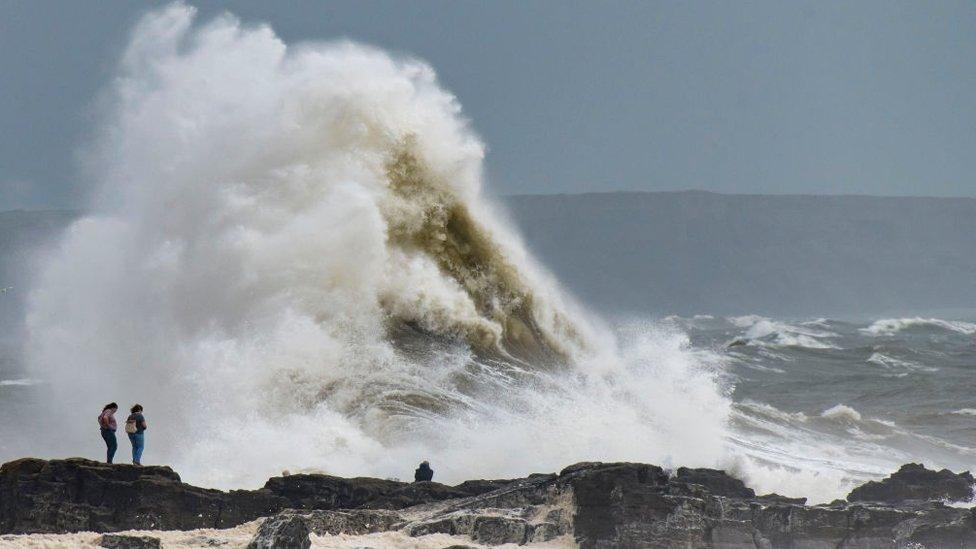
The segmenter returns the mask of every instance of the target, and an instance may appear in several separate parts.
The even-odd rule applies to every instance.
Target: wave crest
[[[868,334],[878,336],[889,336],[913,328],[934,328],[966,335],[976,334],[976,324],[962,321],[945,320],[934,318],[913,317],[915,318],[897,318],[877,320],[869,326],[861,330]]]

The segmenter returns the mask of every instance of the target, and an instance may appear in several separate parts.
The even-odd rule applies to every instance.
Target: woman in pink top
[[[105,406],[102,412],[98,417],[98,422],[100,427],[101,435],[107,446],[107,463],[111,464],[117,448],[117,443],[116,434],[117,424],[114,415],[118,409],[118,405],[114,402]]]

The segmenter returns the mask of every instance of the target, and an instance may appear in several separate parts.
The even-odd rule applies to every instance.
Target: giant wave
[[[482,196],[484,147],[427,64],[348,42],[286,45],[266,26],[246,27],[229,14],[199,25],[191,7],[178,3],[145,16],[133,31],[112,87],[105,95],[103,124],[85,158],[94,188],[89,216],[74,223],[37,278],[29,303],[27,355],[34,375],[46,381],[46,415],[45,428],[44,451],[56,455],[94,447],[86,413],[111,400],[142,402],[152,425],[146,457],[172,464],[192,482],[224,487],[252,485],[283,469],[311,468],[346,475],[396,476],[424,457],[436,462],[441,479],[512,475],[559,466],[572,459],[616,459],[708,465],[725,459],[724,433],[731,404],[719,379],[720,365],[690,351],[686,335],[642,326],[615,334],[564,295]]]

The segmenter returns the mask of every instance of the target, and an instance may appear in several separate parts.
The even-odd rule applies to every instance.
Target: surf
[[[430,65],[352,42],[284,44],[267,25],[247,26],[230,15],[199,23],[191,6],[175,4],[148,14],[136,25],[102,104],[101,124],[83,154],[92,191],[88,215],[71,226],[36,278],[29,300],[27,358],[44,402],[44,454],[75,453],[89,443],[86,430],[58,420],[115,400],[141,402],[153,426],[145,456],[173,465],[189,481],[216,487],[251,487],[283,469],[391,477],[425,457],[436,464],[440,480],[512,476],[559,467],[567,460],[624,460],[713,466],[726,456],[724,436],[731,405],[716,356],[692,349],[686,335],[642,322],[614,330],[575,302],[534,259],[484,191],[484,145],[464,117],[458,100],[440,86]]]

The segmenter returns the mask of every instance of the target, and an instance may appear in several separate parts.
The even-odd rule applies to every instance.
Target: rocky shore
[[[630,463],[579,463],[556,473],[506,480],[471,480],[452,487],[434,482],[408,483],[388,480],[301,474],[271,478],[262,489],[224,492],[187,485],[168,467],[111,466],[83,459],[49,460],[26,458],[0,466],[0,545],[14,544],[25,535],[94,532],[91,543],[105,547],[166,547],[151,533],[117,534],[128,531],[175,531],[229,529],[251,524],[244,541],[219,541],[216,534],[198,535],[188,545],[269,548],[340,546],[322,541],[384,533],[418,541],[459,540],[472,547],[507,544],[605,548],[948,548],[976,547],[976,514],[973,509],[947,503],[972,500],[974,479],[968,472],[933,471],[916,464],[906,465],[886,479],[857,487],[845,499],[822,505],[807,506],[804,499],[756,494],[739,480],[718,470],[680,468],[671,472],[653,465]]]

